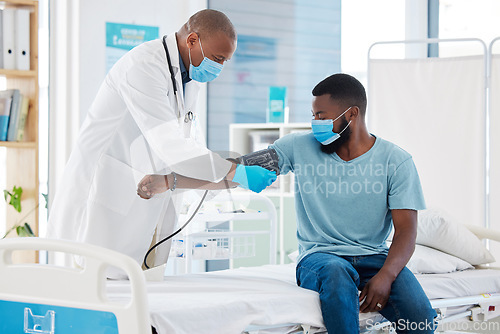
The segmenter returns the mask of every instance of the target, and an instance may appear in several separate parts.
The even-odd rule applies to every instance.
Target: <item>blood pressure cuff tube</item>
[[[257,165],[267,169],[271,171],[275,171],[277,176],[279,173],[278,155],[274,149],[265,149],[247,154],[234,159],[236,163],[241,164],[248,166]]]

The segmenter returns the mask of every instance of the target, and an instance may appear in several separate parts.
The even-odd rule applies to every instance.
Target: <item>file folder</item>
[[[18,126],[20,117],[20,112],[22,97],[18,89],[12,89],[12,98],[10,115],[9,122],[8,132],[8,136],[7,141],[16,141],[17,133]]]
[[[0,69],[3,69],[4,67],[3,54],[3,15],[3,10],[0,10]]]
[[[15,9],[7,8],[3,10],[3,23],[2,27],[3,43],[3,58],[4,64],[3,68],[8,69],[15,69],[15,43],[14,39],[15,21]]]
[[[30,70],[30,11],[27,9],[22,9],[20,8],[15,10],[15,30],[14,34],[15,42],[14,40],[15,48],[15,62],[17,70]]]
[[[0,141],[7,141],[8,128],[9,124],[10,113],[12,97],[9,91],[0,91]]]
[[[26,121],[28,115],[29,107],[29,98],[25,96],[23,96],[20,111],[20,116],[16,137],[16,141],[21,142],[19,141],[23,141],[25,133]]]

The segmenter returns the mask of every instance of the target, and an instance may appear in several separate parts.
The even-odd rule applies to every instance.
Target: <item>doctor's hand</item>
[[[168,185],[167,176],[165,175],[160,175],[155,174],[151,175],[147,175],[139,182],[138,186],[137,193],[140,197],[144,199],[148,199],[152,198],[156,194],[163,193],[169,189]]]
[[[360,306],[360,312],[364,313],[371,312],[377,312],[383,309],[388,301],[391,290],[393,280],[384,275],[383,273],[379,272],[369,280],[363,289],[359,297],[360,304],[363,300],[363,302]]]
[[[232,181],[238,183],[240,187],[251,190],[258,193],[260,192],[275,181],[277,177],[276,172],[268,170],[262,167],[258,166],[247,166],[239,164],[236,168],[234,176]]]

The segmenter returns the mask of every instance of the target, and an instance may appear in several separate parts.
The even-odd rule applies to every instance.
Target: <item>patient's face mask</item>
[[[333,123],[341,117],[348,111],[352,108],[352,106],[347,109],[340,115],[336,119],[316,120],[313,119],[311,124],[313,133],[316,139],[323,145],[327,145],[337,140],[340,136],[347,128],[351,122],[350,120],[345,128],[338,133],[333,132]]]
[[[218,77],[221,72],[223,68],[223,64],[220,64],[206,57],[205,57],[201,43],[201,39],[199,39],[201,52],[204,58],[203,59],[199,66],[195,66],[192,64],[190,50],[189,48],[189,59],[190,63],[189,74],[190,78],[196,81],[201,82],[206,82],[211,81]]]

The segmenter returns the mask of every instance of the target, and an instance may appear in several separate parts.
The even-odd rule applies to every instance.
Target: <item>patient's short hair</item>
[[[185,25],[188,33],[195,32],[201,37],[206,37],[214,34],[219,32],[223,33],[231,39],[236,41],[236,31],[232,23],[227,16],[223,13],[219,11],[211,9],[206,9],[198,12],[191,16]]]
[[[326,94],[330,95],[331,99],[343,104],[347,108],[351,106],[358,106],[362,115],[365,115],[367,102],[366,93],[362,84],[355,78],[347,74],[339,73],[328,77],[317,84],[312,91],[313,96],[321,96]]]

